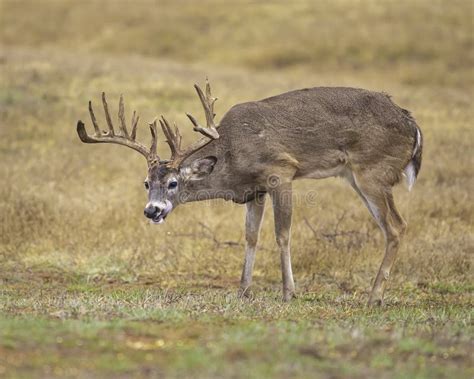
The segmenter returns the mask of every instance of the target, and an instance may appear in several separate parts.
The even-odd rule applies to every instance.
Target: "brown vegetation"
[[[469,1],[353,2],[340,0],[335,2],[258,3],[184,2],[95,3],[3,1],[0,8],[0,162],[0,373],[68,376],[113,375],[116,370],[125,375],[192,374],[197,367],[204,376],[230,375],[236,370],[256,376],[304,376],[314,369],[324,377],[345,375],[382,377],[407,376],[469,377],[472,349],[472,308],[473,204],[470,198],[472,188],[473,52],[472,5]],[[386,310],[369,311],[362,307],[381,258],[382,237],[355,193],[339,179],[300,182],[296,185],[292,259],[299,299],[286,306],[277,301],[280,282],[279,262],[270,216],[264,222],[255,271],[256,298],[247,302],[235,300],[243,256],[243,207],[219,201],[190,204],[177,209],[163,226],[153,227],[142,216],[145,199],[142,183],[147,168],[141,158],[117,146],[97,147],[81,144],[75,132],[75,121],[87,118],[87,100],[99,101],[100,91],[107,91],[111,108],[123,93],[130,110],[135,108],[145,122],[162,113],[179,122],[188,142],[195,137],[183,111],[202,112],[191,85],[210,76],[215,94],[222,99],[216,103],[217,120],[234,103],[261,98],[304,86],[341,85],[387,91],[402,106],[412,111],[425,135],[424,161],[418,182],[410,194],[401,185],[394,194],[409,226],[388,289]],[[310,189],[317,194],[310,207],[300,201]]]

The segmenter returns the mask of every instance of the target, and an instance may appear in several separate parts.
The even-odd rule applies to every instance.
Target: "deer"
[[[321,179],[329,177],[340,177],[346,180],[359,196],[383,234],[385,243],[385,253],[369,295],[368,306],[383,306],[385,289],[407,224],[395,206],[392,188],[405,177],[409,191],[413,187],[421,167],[423,140],[421,131],[411,113],[395,104],[388,94],[356,88],[340,87],[318,87],[295,90],[257,101],[246,102],[232,106],[217,124],[215,120],[214,105],[217,99],[211,95],[210,81],[206,80],[205,92],[196,83],[194,87],[204,110],[206,126],[201,126],[194,116],[186,113],[195,131],[203,135],[187,147],[182,147],[182,136],[176,123],[173,128],[164,116],[159,117],[159,123],[171,152],[170,159],[163,159],[157,155],[157,118],[150,123],[151,143],[150,148],[135,140],[139,118],[134,110],[129,133],[125,121],[123,95],[120,96],[118,115],[119,132],[115,131],[106,98],[102,92],[102,100],[108,131],[100,129],[90,101],[88,107],[95,134],[88,134],[82,121],[77,122],[77,134],[83,143],[111,143],[126,146],[142,154],[147,160],[148,170],[144,185],[148,195],[148,201],[144,209],[144,216],[154,224],[161,224],[178,205],[193,201],[223,199],[246,205],[245,230],[245,255],[238,296],[247,298],[251,292],[252,275],[266,200],[270,199],[273,207],[275,238],[280,252],[283,300],[288,301],[296,296],[291,262],[290,245],[292,218],[292,182],[298,179]]]

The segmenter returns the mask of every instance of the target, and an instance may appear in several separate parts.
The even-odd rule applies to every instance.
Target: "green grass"
[[[113,2],[0,1],[0,315],[0,377],[182,377],[379,378],[469,378],[473,375],[473,204],[471,200],[473,156],[472,9],[471,2],[337,2],[256,3],[212,2],[140,2],[119,7]],[[191,84],[209,77],[213,85],[218,119],[235,103],[266,97],[295,88],[322,85],[343,85],[382,90],[392,94],[395,102],[412,111],[424,133],[425,143],[421,174],[411,194],[401,186],[396,189],[396,201],[409,226],[386,292],[386,308],[365,308],[369,290],[382,256],[383,238],[355,193],[339,179],[296,182],[292,258],[299,298],[290,303],[281,303],[279,260],[272,229],[271,210],[267,208],[255,270],[254,299],[236,299],[245,242],[243,230],[244,207],[219,201],[190,204],[177,208],[162,227],[151,227],[143,217],[145,164],[138,155],[115,146],[87,146],[80,143],[74,129],[79,118],[89,126],[86,101],[93,99],[99,113],[100,93],[105,89],[114,115],[121,92],[125,97],[127,118],[135,108],[142,118],[138,139],[149,141],[144,122],[162,113],[179,123],[187,143],[195,138],[184,111],[203,116]],[[309,190],[317,191],[315,201],[303,202]],[[162,136],[158,148],[165,157],[168,153]]]
[[[459,369],[460,363],[469,361],[471,340],[466,332],[471,328],[472,304],[466,299],[459,301],[459,295],[469,295],[465,292],[447,296],[420,290],[412,290],[412,301],[398,302],[382,309],[367,310],[359,294],[303,294],[290,304],[282,303],[274,290],[258,294],[253,300],[238,300],[233,291],[198,287],[194,288],[165,290],[137,283],[132,284],[94,285],[77,280],[72,288],[61,288],[61,282],[44,280],[35,290],[18,291],[18,286],[7,281],[1,296],[2,311],[11,316],[0,320],[0,348],[4,354],[1,363],[18,376],[41,373],[45,375],[72,376],[93,370],[103,376],[149,374],[176,377],[231,377],[238,371],[238,377],[309,377],[312,371],[322,377],[348,375],[352,377],[375,376],[406,377],[469,377],[473,371]]]

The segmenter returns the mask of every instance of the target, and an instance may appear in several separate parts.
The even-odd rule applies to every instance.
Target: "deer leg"
[[[352,185],[357,188],[356,190],[361,196],[375,220],[384,234],[386,243],[384,257],[375,280],[369,299],[368,306],[379,305],[383,305],[383,299],[385,287],[398,252],[400,240],[400,235],[403,231],[405,227],[405,223],[396,209],[393,200],[391,189],[382,186],[372,181],[365,181],[357,178]]]
[[[263,219],[265,203],[265,194],[257,196],[254,200],[246,203],[247,210],[245,227],[246,225],[246,240],[245,257],[238,296],[240,297],[249,296],[249,290],[252,280],[252,272],[253,270],[260,227]]]
[[[289,183],[281,184],[270,192],[273,204],[276,240],[280,250],[281,263],[283,287],[283,297],[284,301],[288,301],[295,297],[295,287],[293,277],[291,264],[290,247],[291,217],[292,219],[292,191],[291,182]]]
[[[388,205],[390,209],[390,215],[395,224],[400,237],[404,235],[407,225],[406,221],[405,221],[396,208],[393,197],[393,194],[390,192],[386,194],[387,198]]]

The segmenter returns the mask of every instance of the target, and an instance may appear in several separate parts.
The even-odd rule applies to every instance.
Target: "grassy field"
[[[473,133],[474,33],[472,22],[472,1],[356,1],[239,2],[199,1],[158,2],[92,1],[0,1],[0,377],[26,377],[315,378],[469,378],[474,376],[473,277]],[[410,194],[401,185],[395,192],[400,211],[408,221],[408,230],[386,293],[386,307],[377,310],[364,307],[382,255],[383,238],[365,208],[347,184],[337,179],[297,182],[292,246],[293,266],[299,298],[289,303],[281,303],[279,257],[273,235],[271,210],[267,208],[255,270],[253,299],[236,299],[244,248],[244,207],[220,201],[189,204],[178,208],[162,227],[149,226],[142,214],[146,198],[142,183],[147,171],[141,156],[116,146],[83,146],[74,130],[78,118],[88,122],[87,100],[100,104],[100,92],[105,90],[115,114],[120,93],[125,94],[127,118],[135,108],[145,122],[162,113],[179,122],[188,142],[195,138],[183,112],[202,113],[191,84],[202,81],[208,75],[213,85],[218,120],[232,104],[257,99],[300,87],[334,85],[362,87],[392,93],[395,102],[412,111],[424,133],[425,143],[421,176]],[[300,201],[310,189],[317,194],[311,205]],[[149,138],[143,123],[138,138]],[[158,150],[168,155],[162,136]]]

